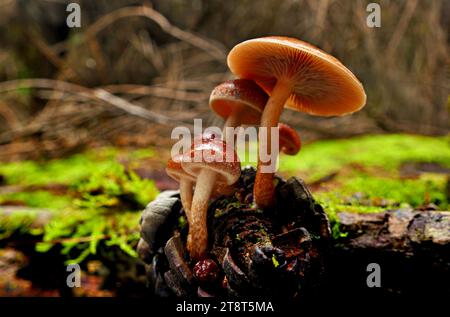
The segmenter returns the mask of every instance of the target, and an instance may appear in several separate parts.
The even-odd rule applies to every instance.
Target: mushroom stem
[[[197,184],[194,193],[191,210],[192,222],[190,223],[189,234],[190,238],[187,242],[187,248],[190,254],[192,260],[197,261],[205,257],[208,243],[207,220],[207,210],[210,196],[211,196],[217,177],[217,173],[209,169],[202,169],[197,178]]]
[[[222,140],[223,140],[228,143],[227,134],[227,128],[230,127],[234,127],[232,128],[239,126],[240,124],[239,112],[235,111],[234,111],[232,112],[231,112],[226,121],[223,128],[222,133]]]
[[[181,202],[187,218],[189,224],[192,220],[191,210],[191,206],[193,197],[192,188],[193,184],[191,180],[185,178],[181,178],[180,181],[180,194]]]
[[[264,146],[261,142],[262,133],[266,133],[266,141],[265,148],[270,157],[276,159],[278,152],[272,156],[271,141],[271,127],[277,127],[281,113],[285,103],[292,92],[292,86],[287,82],[289,81],[278,80],[266,105],[262,114],[260,126],[267,129],[259,129],[259,147]],[[273,183],[274,173],[265,173],[261,171],[263,165],[271,165],[271,162],[262,162],[260,158],[260,154],[258,151],[258,165],[254,188],[254,198],[255,202],[259,207],[264,208],[270,207],[274,202],[274,193],[275,189]]]

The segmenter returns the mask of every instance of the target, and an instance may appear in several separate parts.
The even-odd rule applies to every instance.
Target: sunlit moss
[[[108,169],[111,163],[106,160],[101,160],[97,158],[92,154],[78,154],[66,159],[56,160],[52,160],[44,162],[23,161],[0,165],[0,172],[6,179],[7,183],[11,184],[34,185],[53,183],[69,184],[87,177],[95,171]]]
[[[0,204],[4,204],[10,201],[14,202],[15,201],[22,203],[29,207],[43,208],[51,210],[60,210],[71,206],[72,200],[70,197],[66,196],[55,195],[43,190],[37,190],[39,191],[26,192],[22,192],[12,193],[0,195]]]
[[[310,144],[306,144],[297,156],[291,156],[283,155],[280,160],[280,171],[295,173],[300,171],[307,181],[313,181],[318,179],[351,164],[359,164],[365,167],[379,167],[387,171],[394,172],[403,162],[433,162],[441,164],[446,167],[450,167],[450,141],[448,137],[432,137],[409,135],[397,135],[373,135],[351,138],[352,139],[318,141]]]
[[[142,149],[139,149],[131,152],[129,157],[131,158],[129,159],[141,159],[150,158],[154,156],[155,154],[155,150],[150,148],[146,148]]]
[[[15,185],[24,185],[24,192],[7,193],[0,195],[0,204],[10,201],[19,202],[29,207],[43,208],[52,210],[52,216],[49,222],[41,229],[30,227],[36,214],[21,213],[16,216],[1,217],[0,239],[6,238],[13,233],[30,233],[42,236],[42,241],[36,245],[36,251],[45,252],[60,244],[68,262],[81,262],[88,256],[96,253],[99,246],[116,246],[131,256],[136,256],[135,245],[139,237],[137,228],[141,209],[158,194],[158,190],[152,180],[142,179],[133,172],[125,169],[116,159],[118,152],[113,147],[76,155],[69,158],[44,162],[35,162],[29,161],[4,164],[0,167],[0,173],[5,177],[8,184]],[[67,184],[67,192],[57,195],[43,190],[28,191],[28,185],[56,184]],[[130,156],[134,160],[146,158],[152,155],[151,151],[141,150]]]

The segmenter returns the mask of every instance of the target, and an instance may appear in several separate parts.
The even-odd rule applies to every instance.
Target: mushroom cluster
[[[365,105],[366,97],[362,84],[340,61],[312,45],[296,39],[283,37],[266,37],[246,41],[237,45],[230,51],[227,61],[230,71],[239,78],[221,83],[212,91],[209,102],[210,108],[225,121],[221,138],[213,135],[201,136],[192,145],[191,150],[172,158],[167,165],[167,174],[180,183],[180,197],[189,225],[187,249],[192,260],[197,261],[206,259],[208,245],[207,216],[208,204],[213,194],[226,195],[234,192],[231,186],[239,179],[241,168],[239,159],[234,149],[226,145],[235,138],[234,128],[243,125],[259,125],[259,149],[263,148],[271,159],[268,163],[261,160],[261,149],[258,153],[258,166],[253,191],[254,202],[262,210],[273,207],[275,203],[274,171],[263,168],[273,164],[279,153],[272,153],[271,129],[278,128],[279,144],[280,151],[288,155],[296,155],[301,147],[300,138],[296,131],[287,125],[279,122],[280,116],[284,108],[321,116],[340,116],[358,111]],[[194,160],[197,156],[202,160]]]

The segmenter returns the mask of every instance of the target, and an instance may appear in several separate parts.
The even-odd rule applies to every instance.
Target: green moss
[[[16,233],[21,234],[27,234],[38,235],[42,234],[42,230],[37,228],[33,228],[32,225],[37,216],[37,211],[28,210],[18,213],[13,213],[7,216],[0,215],[0,240],[9,238],[12,234]]]
[[[347,237],[348,235],[348,233],[346,232],[342,232],[341,228],[340,227],[340,223],[338,222],[333,222],[333,226],[332,224],[331,229],[333,239],[337,240],[343,238]]]
[[[150,158],[154,157],[155,153],[155,150],[150,148],[145,148],[143,149],[139,149],[134,151],[130,153],[130,159],[138,159],[136,160]]]
[[[130,171],[126,172],[123,166],[115,162],[110,162],[108,168],[93,172],[88,179],[77,182],[74,187],[82,198],[74,201],[78,207],[91,208],[114,207],[123,205],[123,203],[127,203],[136,209],[142,208],[157,195],[158,191],[152,180],[142,179],[133,172]]]
[[[341,170],[344,167],[353,164],[358,164],[365,167],[377,167],[394,173],[403,162],[433,162],[441,164],[446,167],[450,167],[450,149],[448,137],[430,137],[410,135],[393,135],[371,135],[342,140],[332,140],[320,141],[305,145],[299,153],[295,156],[289,156],[283,155],[280,161],[280,171],[293,173],[301,171],[306,179],[311,182],[316,180],[333,172]]]
[[[25,185],[23,192],[0,194],[0,204],[9,201],[19,201],[29,207],[47,208],[53,211],[51,220],[43,229],[37,230],[31,227],[32,221],[36,215],[26,213],[1,218],[0,240],[18,232],[38,234],[42,236],[42,241],[36,245],[36,251],[45,252],[57,245],[62,246],[62,253],[66,255],[68,262],[81,262],[88,256],[97,252],[98,247],[116,246],[131,256],[136,256],[135,247],[139,237],[137,228],[142,208],[159,193],[152,180],[142,179],[133,172],[127,170],[115,159],[121,153],[111,148],[104,148],[64,159],[41,162],[24,161],[0,165],[0,172],[6,179],[7,183],[13,185]],[[68,192],[56,195],[44,190],[26,191],[28,185],[56,184],[68,184]],[[129,160],[136,160],[150,156],[152,151],[141,150],[136,153],[130,152]]]
[[[71,206],[72,202],[72,198],[67,196],[63,196],[55,195],[43,190],[28,192],[22,192],[12,193],[0,195],[0,204],[4,204],[8,201],[17,201],[22,203],[30,207],[43,208],[53,210],[59,210],[67,208]]]
[[[78,154],[66,159],[45,161],[46,162],[22,161],[5,164],[0,164],[0,173],[5,177],[8,184],[33,185],[39,185],[51,183],[70,184],[87,177],[96,171],[101,171],[108,170],[112,164],[109,160],[113,159],[111,153],[99,151],[97,155],[92,152],[84,154]]]
[[[448,199],[445,194],[447,178],[443,175],[424,175],[416,179],[400,179],[379,177],[362,174],[345,180],[343,178],[340,185],[328,191],[316,193],[315,196],[326,208],[327,212],[333,217],[334,213],[343,211],[354,212],[376,212],[403,207],[417,207],[429,203],[434,203],[445,211],[448,207]]]
[[[280,265],[278,260],[276,259],[275,255],[272,255],[272,262],[275,268],[276,268]]]
[[[178,219],[178,227],[181,231],[182,230],[185,228],[186,228],[187,224],[186,218],[184,216],[180,216]]]
[[[416,207],[428,203],[433,203],[443,210],[448,209],[448,198],[446,194],[446,187],[448,176],[444,174],[422,174],[413,178],[402,178],[399,170],[403,163],[421,162],[436,163],[444,167],[450,167],[450,150],[448,137],[429,137],[410,135],[377,135],[359,137],[345,140],[321,141],[306,145],[298,155],[293,157],[283,156],[281,160],[280,171],[300,176],[310,183],[333,173],[338,173],[331,181],[325,183],[325,187],[313,195],[323,204],[331,220],[335,220],[336,212],[377,212],[407,206]]]

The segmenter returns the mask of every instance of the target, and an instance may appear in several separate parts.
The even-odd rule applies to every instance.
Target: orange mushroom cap
[[[185,178],[193,182],[195,182],[196,178],[190,174],[185,171],[184,170],[181,165],[181,163],[183,156],[182,154],[178,154],[173,157],[173,158],[169,159],[167,163],[166,170],[167,175],[178,182],[180,182],[180,178]]]
[[[209,105],[214,112],[226,120],[233,112],[239,112],[239,116],[240,124],[258,124],[263,110],[268,99],[268,95],[253,80],[243,79],[236,79],[227,81],[215,87],[210,96]]]
[[[283,123],[278,123],[279,135],[279,147],[282,152],[288,155],[296,155],[300,151],[301,147],[301,140],[298,134],[295,129],[294,129],[288,125]]]
[[[234,74],[242,78],[251,79],[257,82],[270,95],[278,80],[283,80],[292,84],[292,91],[284,107],[314,115],[326,116],[343,115],[358,111],[365,105],[366,97],[362,84],[358,80],[339,60],[319,49],[298,39],[283,37],[266,37],[248,40],[237,45],[230,51],[227,61],[229,67]]]

